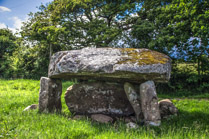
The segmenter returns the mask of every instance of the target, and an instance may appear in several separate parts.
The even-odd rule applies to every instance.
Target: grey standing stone
[[[140,120],[142,116],[141,115],[142,113],[140,103],[139,97],[133,85],[127,82],[124,84],[124,89],[128,99],[134,110],[137,121],[138,121]]]
[[[158,100],[154,83],[153,81],[148,81],[146,82],[141,84],[140,87],[140,92],[141,106],[144,117],[144,121],[146,125],[159,126],[161,122],[160,111],[159,112]]]
[[[56,79],[52,79],[45,77],[41,77],[40,84],[39,101],[39,111],[42,112],[60,112],[62,108],[61,103],[62,85],[62,84],[61,80]]]

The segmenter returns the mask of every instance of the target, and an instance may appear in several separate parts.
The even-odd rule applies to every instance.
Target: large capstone
[[[41,77],[40,83],[39,100],[39,111],[42,112],[60,112],[62,107],[61,102],[62,87],[62,83],[61,80],[56,79],[52,79],[45,77]]]
[[[152,80],[156,82],[166,82],[170,79],[171,65],[171,61],[169,57],[163,54],[158,52],[145,49],[123,48],[86,48],[79,50],[63,51],[55,53],[51,58],[49,66],[48,76],[51,78],[60,78],[71,79],[75,78],[84,80],[88,79],[92,79],[105,81],[122,82],[128,82],[139,83],[144,82],[148,80]]]
[[[68,107],[71,112],[73,113],[85,115],[94,114],[102,114],[114,116],[128,116],[134,114],[134,111],[129,101],[128,100],[123,88],[123,84],[110,83],[102,82],[87,82],[89,83],[84,83],[76,84],[68,88],[66,93],[65,96],[65,100]]]

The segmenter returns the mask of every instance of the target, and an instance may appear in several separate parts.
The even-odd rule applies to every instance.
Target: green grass
[[[199,94],[194,92],[188,91],[189,90],[185,91],[180,91],[175,93],[171,92],[173,93],[158,93],[158,97],[161,98],[167,98],[171,99],[173,98],[177,98],[186,99],[184,98],[193,99],[208,99],[209,101],[209,93],[199,93]]]
[[[38,103],[39,81],[33,80],[0,80],[0,138],[16,138],[20,139],[29,138],[40,138],[49,139],[54,138],[58,139],[69,138],[73,138],[78,139],[83,138],[108,139],[113,138],[120,139],[131,138],[129,139],[148,138],[163,138],[167,139],[171,138],[178,139],[187,139],[191,138],[202,139],[209,138],[209,101],[207,100],[185,99],[181,100],[173,99],[174,104],[176,105],[179,110],[179,115],[171,117],[168,119],[162,121],[162,125],[159,127],[149,127],[141,126],[137,129],[127,129],[125,125],[122,121],[111,124],[101,124],[93,122],[89,119],[77,120],[70,120],[69,118],[71,115],[66,106],[64,100],[64,93],[67,87],[73,83],[67,82],[63,82],[63,88],[62,103],[63,109],[61,114],[41,114],[37,110],[26,112],[22,112],[24,108],[29,105]]]

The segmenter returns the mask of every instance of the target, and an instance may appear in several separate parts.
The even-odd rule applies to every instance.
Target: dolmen
[[[84,48],[80,50],[62,51],[55,53],[51,58],[48,73],[48,77],[42,77],[40,83],[41,86],[39,94],[39,112],[60,112],[62,108],[61,104],[62,84],[61,79],[77,79],[76,83],[68,88],[65,95],[66,104],[72,113],[83,115],[102,114],[112,116],[119,116],[119,117],[135,115],[138,122],[143,122],[147,125],[159,126],[161,122],[161,118],[159,109],[155,83],[159,82],[161,83],[165,83],[169,81],[171,70],[171,59],[164,54],[146,49],[122,48]]]

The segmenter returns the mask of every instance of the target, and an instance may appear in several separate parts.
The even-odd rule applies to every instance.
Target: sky
[[[13,34],[14,33],[19,29],[21,28],[22,22],[26,21],[30,12],[34,12],[38,11],[38,8],[36,8],[42,4],[46,4],[54,0],[0,0],[0,28],[7,28],[7,27],[12,30]]]

